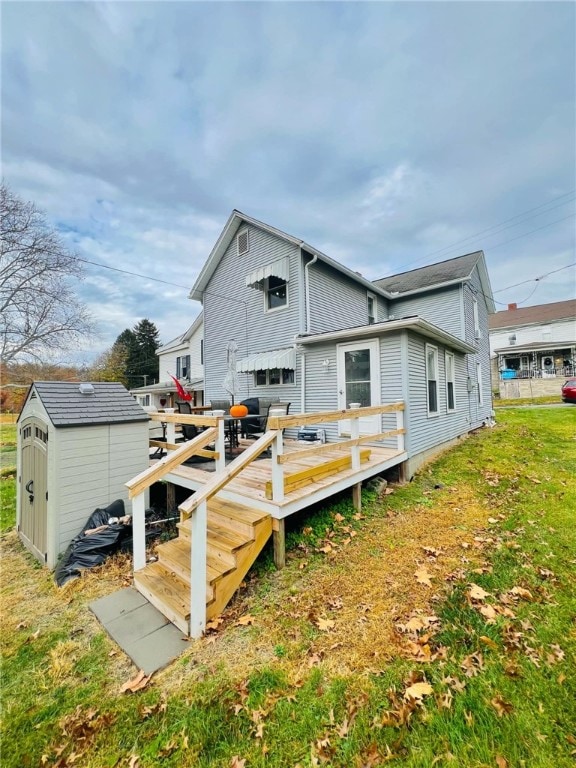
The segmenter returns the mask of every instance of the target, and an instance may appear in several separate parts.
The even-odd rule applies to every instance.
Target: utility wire
[[[494,291],[494,293],[502,292],[509,289],[523,285],[530,282],[536,281],[540,281],[552,274],[554,274],[568,268],[576,266],[576,262],[574,262],[565,266],[549,272],[545,274],[535,278],[529,279],[513,285]]]

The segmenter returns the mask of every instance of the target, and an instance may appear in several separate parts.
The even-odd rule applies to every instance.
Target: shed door
[[[381,401],[380,386],[379,344],[377,338],[369,341],[337,345],[338,390],[338,409],[346,409],[352,403],[359,403],[361,407],[379,405]],[[373,434],[381,432],[381,415],[360,418],[360,434]],[[341,420],[339,424],[339,431],[341,435],[350,435],[350,420]]]
[[[26,545],[37,557],[46,563],[47,553],[47,456],[48,428],[44,423],[36,419],[26,419],[20,429],[22,451],[20,481],[20,520],[19,529],[20,535]]]

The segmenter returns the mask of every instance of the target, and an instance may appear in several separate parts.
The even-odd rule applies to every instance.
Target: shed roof
[[[545,323],[556,321],[576,318],[576,298],[564,301],[504,310],[491,315],[489,319],[489,329],[494,330],[504,328],[511,328],[525,325]]]
[[[55,427],[87,426],[92,425],[136,422],[140,421],[147,422],[149,417],[122,384],[114,382],[91,382],[94,391],[90,394],[83,394],[80,390],[80,382],[41,381],[32,383],[23,410],[35,391]]]

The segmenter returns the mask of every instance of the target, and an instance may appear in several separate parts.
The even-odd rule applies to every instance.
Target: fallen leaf
[[[246,614],[238,619],[236,623],[236,625],[245,626],[249,625],[254,624],[255,620],[255,618],[251,615],[250,614]]]
[[[425,682],[419,682],[414,684],[407,688],[404,694],[404,699],[410,699],[421,700],[425,696],[429,695],[434,691],[431,685]]]
[[[471,582],[470,587],[468,594],[470,598],[477,601],[482,601],[490,594],[479,586]]]
[[[513,706],[509,703],[504,700],[500,695],[498,695],[491,699],[490,703],[496,710],[499,717],[503,717],[505,713],[508,714],[513,711]]]
[[[233,756],[230,764],[230,768],[245,768],[246,760],[247,759],[243,759],[239,758],[240,757],[236,755],[234,756]]]
[[[479,612],[486,618],[488,623],[494,623],[497,613],[493,606],[487,604],[479,607]]]
[[[431,575],[430,575],[425,567],[420,567],[414,574],[418,583],[428,586],[432,587],[431,579]]]
[[[140,670],[136,677],[128,681],[122,685],[120,689],[120,693],[124,693],[129,692],[134,693],[146,687],[151,679],[151,674],[150,676],[146,676],[143,670]]]
[[[530,591],[524,588],[515,586],[510,591],[509,589],[509,593],[522,599],[525,599],[531,601],[533,597]]]
[[[508,768],[508,761],[503,757],[499,755],[497,755],[495,759],[496,760],[497,768]]]
[[[480,642],[481,642],[488,647],[494,650],[498,650],[498,646],[496,642],[489,637],[484,635],[479,637]]]
[[[320,617],[315,621],[316,625],[320,630],[324,631],[328,631],[334,628],[335,624],[335,620],[327,619]]]

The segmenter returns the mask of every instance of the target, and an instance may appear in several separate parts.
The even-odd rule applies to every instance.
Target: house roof
[[[500,311],[490,316],[489,321],[489,330],[495,330],[505,328],[513,328],[524,325],[539,324],[562,320],[571,319],[576,321],[576,298],[564,301]]]
[[[373,282],[377,285],[392,293],[401,294],[417,291],[456,281],[461,281],[469,278],[482,256],[482,250],[472,253],[376,280]]]
[[[177,391],[174,381],[168,382],[161,382],[150,385],[134,388],[129,391],[134,394],[159,393],[173,393]],[[201,390],[204,386],[204,380],[201,378],[190,381],[180,380],[180,382],[184,389],[190,391]]]
[[[203,293],[220,260],[242,224],[247,223],[269,233],[306,251],[364,286],[369,290],[388,298],[392,298],[385,290],[380,288],[370,281],[336,261],[304,241],[245,214],[235,209],[230,216],[196,281],[189,294],[189,298],[201,301]]]
[[[82,394],[80,382],[41,381],[32,383],[19,418],[20,418],[28,402],[35,395],[39,397],[54,427],[63,427],[148,421],[148,416],[122,384],[114,382],[84,382],[83,386],[89,385],[94,389],[87,394]]]
[[[177,337],[176,337],[160,347],[156,351],[156,355],[163,354],[181,346],[184,346],[190,339],[196,330],[199,328],[203,321],[203,312],[200,312],[195,319],[192,324],[184,333]]]
[[[477,265],[490,313],[495,311],[490,283],[485,263],[483,251],[479,251],[425,267],[374,281],[369,281],[361,275],[338,262],[304,241],[258,220],[248,216],[234,209],[189,294],[189,298],[201,301],[203,293],[220,260],[242,224],[250,224],[293,244],[364,286],[368,290],[381,295],[388,299],[398,298],[398,293],[408,294],[468,280]]]
[[[493,350],[494,354],[498,354],[502,356],[513,357],[526,352],[537,351],[551,352],[570,351],[574,345],[574,341],[539,341],[537,342],[532,342],[516,345],[510,345]]]
[[[313,334],[301,335],[297,337],[297,343],[304,345],[329,341],[342,341],[347,339],[360,338],[368,336],[374,336],[395,331],[408,329],[417,332],[426,337],[463,353],[472,353],[476,351],[475,347],[447,332],[419,316],[410,316],[403,318],[338,330]]]

